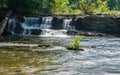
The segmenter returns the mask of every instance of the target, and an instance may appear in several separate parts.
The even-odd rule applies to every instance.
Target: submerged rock
[[[78,48],[77,48],[70,46],[66,46],[67,49],[72,50],[80,51],[84,51],[84,49],[80,47]]]
[[[52,47],[51,45],[47,44],[30,44],[16,43],[17,44],[9,43],[4,43],[0,45],[0,49],[6,50],[19,51],[31,52],[36,50],[37,49],[41,49],[39,50],[46,49]]]

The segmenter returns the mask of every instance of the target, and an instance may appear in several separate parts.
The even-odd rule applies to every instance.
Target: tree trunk
[[[9,11],[8,13],[2,21],[1,20],[0,27],[0,34],[1,36],[3,32],[5,27],[6,26],[9,19],[9,17],[12,13],[12,11]]]

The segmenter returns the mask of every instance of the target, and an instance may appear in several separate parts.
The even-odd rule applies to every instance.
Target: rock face
[[[120,22],[120,17],[106,16],[89,16],[82,18],[78,18],[76,22],[76,26],[78,27],[75,27],[79,30],[88,31],[99,32],[109,34],[118,34],[119,36],[120,32],[120,24],[119,26]]]
[[[59,16],[61,15],[50,15],[48,16],[53,17],[52,22],[52,29],[58,29],[56,30],[63,29],[63,25],[61,24],[63,24],[63,20],[67,18],[70,19],[68,18],[72,18],[72,22],[71,22],[72,24],[71,25],[75,26],[75,31],[78,31],[76,32],[72,31],[66,32],[69,34],[73,34],[71,35],[76,34],[77,34],[77,32],[81,31],[84,32],[95,32],[108,34],[115,35],[120,35],[120,16],[116,16],[104,15],[81,15],[83,16],[79,15],[71,15],[73,16],[69,15],[71,16],[67,15],[68,16],[64,15]],[[21,33],[22,30],[23,32],[23,28],[19,25],[21,24],[17,24],[15,31],[17,33]],[[42,31],[38,29],[38,30],[33,31],[31,34],[35,35],[39,35],[41,32]],[[20,16],[18,17],[17,18],[18,22],[24,22],[24,19]],[[41,16],[36,16],[40,18],[39,20],[40,20],[39,26],[40,25],[42,21],[42,17],[44,17],[43,15]],[[29,16],[32,17],[37,17],[35,16]],[[28,15],[27,17],[29,17]],[[7,33],[9,33],[8,31]],[[46,18],[46,15],[45,16]],[[20,31],[17,31],[18,30]]]
[[[51,27],[54,29],[62,29],[62,25],[63,19],[58,17],[54,17],[52,23],[53,26]]]

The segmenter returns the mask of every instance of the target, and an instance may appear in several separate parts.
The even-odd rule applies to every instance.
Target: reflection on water
[[[50,44],[54,45],[54,47],[42,50],[43,49],[38,49],[38,51],[37,52],[33,50],[34,52],[15,51],[9,49],[9,50],[4,49],[0,49],[0,75],[120,75],[120,38],[116,38],[96,37],[86,37],[86,39],[82,40],[80,44],[86,50],[84,51],[76,51],[68,50],[63,47],[63,45],[68,45],[71,38],[72,37],[58,37],[49,37],[31,36],[20,36],[18,37],[12,37],[6,38],[1,40],[0,45],[4,43],[4,44],[9,42],[12,43],[17,43],[22,42],[30,44],[38,44],[36,43],[43,44]]]

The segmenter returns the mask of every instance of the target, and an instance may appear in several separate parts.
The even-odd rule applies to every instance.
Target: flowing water
[[[64,47],[68,46],[70,41],[73,36],[68,36],[67,33],[68,30],[75,30],[75,27],[71,25],[71,23],[72,19],[64,19],[62,24],[63,28],[62,30],[55,30],[51,27],[53,27],[52,22],[53,18],[51,17],[43,17],[42,19],[42,23],[40,23],[39,18],[29,17],[24,17],[25,21],[18,26],[22,28],[19,30],[16,29],[18,25],[16,20],[14,19],[10,19],[8,25],[7,30],[11,32],[12,35],[4,37],[0,37],[0,75],[120,75],[120,38],[110,37],[87,37],[79,43],[84,50],[85,51],[79,51],[69,50]],[[44,48],[36,47],[41,44],[45,45],[51,45],[50,47]],[[34,30],[37,30],[39,33],[41,29],[41,33],[37,35],[32,35],[32,34]]]
[[[71,26],[72,18],[68,19],[64,19],[63,22],[63,26],[65,30],[75,30],[75,26]]]
[[[52,28],[52,24],[51,23],[53,18],[51,17],[43,17],[41,27],[41,29],[48,29]]]
[[[57,34],[55,33],[62,35],[68,34],[66,32],[69,30],[73,30],[71,31],[75,30],[75,26],[74,26],[71,24],[72,20],[72,18],[68,19],[70,18],[67,18],[63,19],[63,22],[61,24],[62,27],[61,30],[58,30],[54,29],[53,24],[52,26],[53,17],[42,17],[42,21],[40,24],[40,18],[38,17],[24,17],[24,22],[23,23],[19,23],[15,18],[9,20],[8,25],[6,29],[8,31],[10,31],[8,32],[12,34],[13,35],[17,35],[15,34],[20,35],[34,35],[32,34],[36,35],[37,32],[37,35],[46,35],[46,34],[51,36],[52,34],[53,36]]]
[[[51,44],[53,47],[48,48],[44,49],[39,48],[35,49],[31,49],[31,51],[26,51],[20,50],[22,51],[17,51],[9,49],[0,49],[0,75],[120,75],[120,38],[116,38],[100,37],[87,37],[83,40],[80,43],[84,50],[85,51],[80,51],[68,50],[62,45],[69,45],[69,40],[70,42],[71,37],[50,37],[32,36],[12,36],[8,38],[5,38],[5,40],[1,40],[0,45],[1,46],[9,45],[13,45],[17,43],[17,45],[21,45],[17,42],[20,41],[24,42],[27,41],[28,45],[38,44]]]

